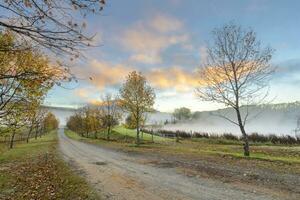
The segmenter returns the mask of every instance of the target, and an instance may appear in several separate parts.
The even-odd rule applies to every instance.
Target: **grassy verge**
[[[57,149],[57,136],[56,132],[52,132],[36,140],[33,139],[29,144],[23,143],[18,143],[13,150],[6,150],[0,153],[0,199],[62,199],[100,199],[96,194],[83,179],[75,174],[65,163],[58,154]],[[4,148],[2,143],[2,150]]]
[[[138,148],[131,143],[134,141],[127,142],[115,140],[111,141],[107,141],[102,139],[84,138],[71,131],[66,131],[66,134],[73,139],[100,145],[132,152],[149,153],[155,153],[161,155],[171,155],[176,156],[189,157],[194,160],[199,159],[207,159],[214,160],[217,162],[221,161],[234,164],[240,164],[242,163],[246,165],[251,164],[254,166],[260,166],[264,168],[272,168],[278,171],[283,171],[287,170],[291,172],[300,173],[300,146],[272,146],[268,144],[266,145],[261,144],[259,145],[251,146],[251,156],[248,158],[244,157],[241,143],[237,143],[236,141],[221,141],[203,138],[195,139],[182,139],[179,143],[171,142],[163,142],[147,143],[142,145]],[[115,128],[115,134],[123,135],[127,134],[133,137],[133,133],[121,127]],[[170,140],[172,139],[161,138],[157,138],[153,141],[163,141]]]

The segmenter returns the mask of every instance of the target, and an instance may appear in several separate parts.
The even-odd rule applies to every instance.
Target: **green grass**
[[[132,129],[128,129],[122,126],[116,126],[112,131],[110,135],[110,140],[113,141],[129,143],[134,143],[136,140],[136,130]],[[140,135],[140,139],[145,143],[151,143],[152,141],[152,135],[147,133],[142,133],[141,131]],[[153,136],[153,141],[156,142],[173,142],[174,140],[175,139],[166,138],[154,135]],[[101,131],[97,133],[97,138],[99,139],[106,140],[107,136],[107,132],[105,131]],[[83,140],[87,138],[81,136],[77,134],[76,135],[69,133],[71,135],[69,136],[74,138],[72,139]],[[94,138],[95,140],[95,135],[94,133],[90,133],[89,136],[89,138],[93,139]],[[92,140],[89,141],[92,142]]]
[[[116,133],[117,133],[121,135],[127,136],[135,138],[136,136],[136,130],[134,129],[128,129],[123,126],[119,126],[113,129]],[[154,135],[153,138],[153,140],[157,142],[166,141],[172,141],[172,139],[162,137]],[[147,133],[140,133],[140,137],[142,137],[142,134],[143,134],[143,140],[146,141],[152,141],[152,135]]]
[[[0,155],[0,164],[2,163],[27,159],[40,153],[47,152],[48,152],[51,147],[52,144],[56,143],[57,139],[56,133],[54,132],[50,132],[52,133],[47,134],[41,138],[36,139],[38,140],[33,139],[32,138],[28,144],[24,142],[15,144],[14,148],[10,150],[9,150],[7,146],[2,145],[3,152]]]
[[[4,147],[4,151],[0,154],[0,199],[8,199],[8,197],[14,197],[14,199],[71,199],[100,199],[94,191],[90,187],[83,178],[79,176],[67,166],[58,153],[57,148],[57,133],[54,131],[36,140],[32,139],[29,144],[23,143],[17,143],[15,148],[9,150]],[[5,144],[1,144],[2,148]]]

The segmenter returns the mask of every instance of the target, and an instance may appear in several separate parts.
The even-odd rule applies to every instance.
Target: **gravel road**
[[[234,199],[262,199],[266,200],[271,199],[283,199],[272,195],[268,192],[260,191],[255,191],[241,185],[239,186],[210,179],[198,177],[189,177],[182,174],[175,168],[171,168],[167,166],[159,167],[151,166],[141,163],[139,157],[121,152],[73,140],[65,136],[63,129],[59,129],[59,137],[60,149],[66,160],[72,164],[91,184],[103,197],[103,199],[132,200],[153,200],[168,199],[173,200],[182,199],[186,200],[193,199],[201,200]]]

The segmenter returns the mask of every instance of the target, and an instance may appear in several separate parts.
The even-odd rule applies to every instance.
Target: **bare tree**
[[[155,98],[155,94],[152,88],[147,84],[146,79],[141,73],[136,73],[138,72],[134,71],[128,74],[126,82],[123,85],[120,90],[120,99],[121,107],[126,111],[130,113],[134,120],[136,124],[137,136],[136,141],[138,146],[140,143],[140,136],[139,138],[140,131],[141,121],[145,112],[152,111],[152,107],[154,103]]]
[[[58,54],[65,53],[71,55],[77,56],[82,48],[89,46],[93,37],[84,33],[84,30],[87,24],[83,21],[78,21],[80,15],[83,19],[88,13],[99,13],[102,11],[105,4],[105,0],[52,0],[48,1],[44,0],[5,0],[0,2],[0,31],[7,30],[11,31],[17,34],[19,39],[29,43],[33,43],[39,46],[42,46]],[[1,48],[0,51],[6,51],[11,49]]]
[[[222,117],[234,124],[238,125],[242,134],[244,142],[244,156],[250,156],[249,147],[248,136],[245,130],[245,126],[249,115],[248,108],[245,114],[241,113],[241,105],[247,106],[260,103],[264,100],[268,93],[268,82],[275,69],[269,64],[274,50],[269,47],[262,48],[260,41],[257,40],[256,33],[252,30],[243,29],[239,26],[232,23],[221,28],[214,29],[213,34],[214,41],[213,45],[208,45],[207,52],[208,55],[204,64],[203,68],[200,69],[200,85],[196,91],[201,100],[218,102],[233,108],[236,112],[237,119],[233,120],[223,115]]]

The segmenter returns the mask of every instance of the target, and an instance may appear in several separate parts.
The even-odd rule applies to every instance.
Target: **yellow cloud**
[[[174,66],[170,67],[157,69],[153,69],[141,71],[145,76],[147,80],[154,88],[161,89],[174,89],[178,92],[184,92],[192,90],[199,84],[198,77],[198,73],[195,71],[184,70],[184,69],[178,66]],[[90,82],[92,84],[97,88],[101,90],[108,86],[122,84],[125,80],[128,73],[134,70],[138,70],[132,67],[126,65],[118,64],[112,64],[108,62],[104,62],[93,60],[88,68],[80,68],[81,70],[78,75],[83,76],[90,77],[91,75],[92,79]],[[78,96],[87,97],[90,92],[82,89],[77,91]]]
[[[199,84],[197,74],[197,72],[192,72],[186,71],[179,67],[175,66],[170,68],[160,69],[153,70],[147,73],[146,76],[152,85],[157,88],[164,89],[170,89],[174,88],[176,91],[180,92],[184,92],[195,88]]]
[[[88,80],[99,89],[101,90],[103,89],[107,86],[118,84],[124,80],[126,75],[131,71],[134,69],[130,67],[120,64],[114,64],[116,65],[107,62],[95,60],[93,60],[87,68],[78,68],[75,73],[81,77],[91,77],[91,80]]]

